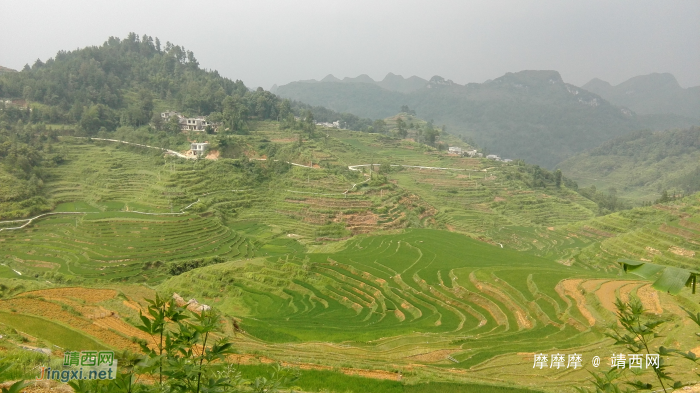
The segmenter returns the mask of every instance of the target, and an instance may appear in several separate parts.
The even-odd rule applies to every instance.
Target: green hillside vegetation
[[[648,282],[620,276],[617,258],[645,259],[669,266],[687,267],[697,263],[697,197],[600,216],[601,207],[576,191],[574,183],[536,166],[453,156],[412,139],[337,129],[318,129],[310,133],[271,121],[251,122],[250,135],[222,135],[216,145],[230,147],[231,159],[187,160],[164,156],[159,150],[57,135],[51,145],[65,157],[58,165],[43,167],[42,198],[58,212],[79,213],[42,217],[22,229],[1,231],[3,276],[44,285],[119,285],[142,281],[166,294],[176,292],[214,306],[238,320],[245,333],[236,344],[238,350],[292,363],[314,363],[326,366],[401,371],[407,382],[453,380],[459,377],[451,369],[466,369],[475,380],[553,390],[585,382],[588,373],[561,373],[544,384],[540,376],[522,377],[532,366],[529,360],[510,360],[514,353],[542,351],[579,351],[589,358],[609,344],[601,333],[613,316],[604,293],[646,294]],[[693,307],[686,289],[677,297],[659,294],[663,303]],[[668,324],[668,337],[690,337],[689,326]],[[127,321],[135,321],[134,311],[119,306]],[[583,299],[563,288],[581,288]],[[377,161],[370,178],[370,166],[347,167]],[[677,320],[680,316],[668,310],[665,317]],[[307,165],[314,168],[288,165],[282,160]],[[424,169],[390,165],[424,166]]]
[[[674,195],[689,194],[700,190],[700,169],[698,165],[700,141],[700,128],[692,127],[688,129],[671,130],[660,132],[642,131],[631,133],[604,143],[600,146],[575,156],[561,163],[558,167],[568,176],[574,179],[583,187],[593,186],[598,190],[609,190],[613,187],[617,196],[637,202],[652,202],[661,198],[664,191],[669,199]]]
[[[599,96],[581,88],[565,83],[556,71],[524,71],[509,74],[481,84],[474,83],[460,85],[436,76],[423,88],[407,93],[389,90],[370,83],[330,82],[294,82],[277,88],[276,93],[281,96],[317,105],[322,105],[335,110],[373,118],[385,118],[394,114],[401,105],[407,105],[415,110],[421,118],[432,119],[439,124],[445,124],[455,134],[469,137],[490,151],[505,157],[518,158],[550,168],[570,156],[627,132],[646,128],[663,129],[692,126],[696,121],[674,115],[636,115],[623,108],[613,106]]]
[[[17,71],[3,66],[0,66],[0,74],[7,73],[15,72]]]
[[[167,124],[160,124],[160,111],[175,110],[191,116],[209,116],[212,121],[219,122],[232,133],[244,133],[247,129],[247,121],[251,119],[282,119],[291,114],[300,115],[304,110],[313,109],[307,105],[285,101],[261,88],[251,92],[240,80],[235,81],[221,76],[218,72],[201,69],[194,53],[169,42],[162,45],[158,38],[130,33],[126,39],[111,37],[101,46],[84,48],[73,51],[59,51],[56,56],[43,62],[38,59],[31,67],[27,64],[21,72],[3,73],[0,77],[0,97],[21,101],[21,107],[26,108],[28,120],[32,122],[76,124],[87,134],[94,134],[101,130],[111,131],[121,126],[140,126],[152,123],[159,129],[168,130]],[[361,128],[367,121],[346,113],[344,117],[349,128]],[[338,118],[343,114],[333,113]]]
[[[24,359],[13,375],[24,378],[51,359],[25,355],[33,347],[54,349],[53,362],[62,357],[60,348],[103,348],[136,351],[149,336],[135,327],[151,319],[142,316],[156,292],[168,300],[176,293],[195,310],[193,320],[205,304],[221,311],[221,329],[210,337],[232,339],[236,353],[226,359],[231,370],[255,377],[270,363],[299,368],[298,391],[357,392],[570,391],[588,384],[591,368],[533,369],[533,354],[580,353],[588,365],[593,356],[607,357],[616,346],[604,333],[616,323],[614,299],[640,298],[651,319],[660,321],[658,342],[671,349],[700,350],[684,310],[698,312],[697,295],[681,285],[677,294],[654,291],[649,279],[624,273],[617,260],[628,259],[673,268],[697,270],[700,259],[700,193],[667,198],[652,205],[632,208],[614,194],[581,187],[561,171],[550,171],[522,160],[507,162],[449,154],[446,146],[475,147],[402,103],[383,119],[374,121],[286,100],[198,68],[192,53],[133,35],[126,40],[111,39],[104,46],[60,54],[56,59],[0,79],[3,93],[16,98],[0,110],[0,332],[7,359]],[[642,158],[670,150],[678,157],[692,154],[696,128],[669,135],[647,133],[607,147],[609,152],[643,152]],[[224,125],[217,133],[181,132],[152,118],[161,108],[210,114]],[[209,141],[206,157],[183,159],[191,141]],[[343,119],[365,131],[320,127],[314,120]],[[671,361],[673,375],[690,381],[693,370]],[[62,78],[84,69],[89,78],[63,86]],[[430,92],[453,88],[447,82],[431,86]]]
[[[597,205],[566,187],[567,179],[558,189],[554,174],[522,163],[515,166],[489,160],[454,157],[426,145],[403,139],[351,131],[327,130],[299,144],[296,130],[284,129],[273,123],[262,122],[251,136],[222,136],[216,143],[238,158],[190,161],[161,157],[160,151],[72,137],[56,137],[53,147],[62,154],[62,163],[40,168],[45,178],[35,205],[29,205],[26,210],[69,212],[40,218],[41,226],[30,230],[30,241],[22,231],[7,231],[3,241],[6,264],[28,276],[35,275],[58,281],[86,279],[159,281],[183,267],[210,263],[212,258],[230,259],[296,251],[298,242],[315,243],[381,230],[414,227],[446,228],[479,236],[499,225],[556,225],[596,216]],[[6,218],[20,218],[22,212],[9,202],[1,213]],[[368,165],[352,172],[347,166],[373,160],[377,161],[370,181]],[[390,165],[451,168],[455,170],[431,170]],[[314,169],[287,165],[286,161],[318,166]],[[11,227],[26,224],[26,220],[2,224]],[[267,162],[247,159],[266,156]]]

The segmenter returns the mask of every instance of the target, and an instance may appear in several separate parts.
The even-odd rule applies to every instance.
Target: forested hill
[[[221,123],[220,134],[247,134],[250,121],[273,119],[296,125],[295,115],[304,117],[308,122],[341,120],[351,129],[365,129],[371,124],[371,120],[283,99],[262,89],[250,91],[241,80],[234,81],[200,67],[193,53],[180,46],[144,35],[140,37],[133,33],[125,39],[111,37],[101,46],[58,52],[56,56],[43,62],[39,60],[18,72],[4,72],[0,74],[0,196],[0,210],[8,212],[8,217],[24,217],[51,209],[51,202],[44,198],[43,185],[50,178],[46,169],[62,164],[66,156],[64,150],[56,148],[59,132],[83,136],[94,136],[122,139],[169,148],[185,145],[190,137],[210,138],[210,136],[191,136],[181,133],[178,123],[162,123],[160,111],[173,110],[192,116],[209,116],[210,120]]]
[[[0,98],[24,101],[31,107],[31,122],[79,124],[86,133],[94,133],[102,128],[109,131],[121,126],[139,126],[147,124],[162,110],[172,109],[191,115],[212,116],[214,121],[222,121],[232,132],[244,130],[247,119],[278,119],[312,108],[323,121],[325,116],[336,120],[343,115],[334,112],[284,100],[262,89],[251,91],[239,80],[234,81],[221,76],[218,72],[201,69],[193,53],[180,46],[169,43],[162,44],[158,38],[132,33],[125,39],[111,37],[101,46],[58,52],[55,57],[44,62],[37,60],[32,66],[26,65],[22,71],[0,75]],[[368,122],[351,115],[345,115],[343,120],[352,127],[361,127]]]
[[[423,118],[447,125],[450,132],[469,136],[477,143],[502,156],[522,159],[550,167],[581,151],[594,147],[607,140],[634,130],[647,128],[660,129],[692,126],[694,121],[674,115],[658,116],[639,116],[626,109],[614,106],[596,94],[564,82],[557,71],[522,71],[517,73],[509,73],[497,79],[480,84],[461,85],[437,76],[432,78],[425,87],[408,93],[388,90],[376,84],[339,82],[295,82],[279,87],[277,92],[280,96],[299,100],[314,105],[322,105],[336,110],[374,118],[391,116],[401,105],[407,105]]]
[[[17,72],[14,70],[6,67],[0,66],[0,74],[12,72]]]
[[[615,86],[596,78],[586,84],[582,87],[595,93],[615,104],[625,106],[641,114],[656,114],[661,113],[681,115],[693,118],[700,118],[700,86],[692,87],[685,89],[681,87],[674,76],[668,73],[653,73],[651,74],[634,77]]]
[[[598,147],[575,156],[561,163],[559,167],[566,175],[574,179],[582,186],[595,185],[598,190],[607,190],[611,187],[615,189],[617,195],[635,200],[651,202],[662,197],[664,190],[670,195],[683,193],[688,194],[700,190],[700,127],[693,127],[688,129],[658,132],[644,131],[635,132],[606,142]]]

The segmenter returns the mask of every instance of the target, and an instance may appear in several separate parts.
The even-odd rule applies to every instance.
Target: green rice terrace
[[[636,208],[600,216],[597,204],[524,163],[457,157],[411,141],[344,130],[323,130],[321,139],[301,139],[291,131],[279,129],[276,122],[260,122],[250,135],[234,137],[237,158],[189,160],[163,155],[161,150],[63,136],[54,147],[65,153],[65,162],[49,168],[42,194],[53,210],[33,220],[0,204],[0,329],[25,332],[30,343],[69,346],[87,342],[114,349],[134,348],[132,337],[141,338],[137,316],[154,292],[194,299],[223,311],[238,352],[237,362],[253,369],[275,361],[307,371],[376,379],[376,386],[427,386],[427,382],[457,382],[485,391],[570,391],[589,382],[592,356],[609,357],[615,346],[603,333],[616,323],[614,299],[640,298],[649,317],[662,319],[663,346],[700,352],[700,344],[682,308],[699,312],[698,295],[685,288],[675,295],[654,289],[649,280],[623,272],[616,260],[624,258],[697,271],[700,254],[700,200],[696,194],[667,204]],[[533,355],[539,353],[582,353],[583,369],[533,369]],[[670,364],[673,374],[691,379],[693,374],[679,362]],[[37,317],[52,323],[45,331],[29,328]],[[306,391],[333,390],[331,386],[308,386]]]

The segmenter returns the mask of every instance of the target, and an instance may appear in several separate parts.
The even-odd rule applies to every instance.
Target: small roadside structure
[[[197,142],[193,142],[192,144],[191,142],[191,150],[192,154],[198,156],[202,156],[205,152],[209,144],[208,142],[198,143]]]

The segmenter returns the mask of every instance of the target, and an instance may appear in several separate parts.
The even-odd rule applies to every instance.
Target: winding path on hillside
[[[76,138],[119,143],[164,151],[165,153],[186,159],[195,159],[195,157],[191,157],[170,149],[114,139],[89,137],[73,137]],[[41,214],[31,218],[23,219],[0,221],[0,224],[4,224],[16,222],[25,222],[21,226],[0,228],[0,232],[8,230],[15,230],[22,229],[26,227],[36,220],[50,215],[71,214],[80,214],[101,213],[99,212],[51,212]],[[459,171],[486,172],[488,168],[480,170],[472,169],[422,166],[394,164],[390,164],[391,167],[399,167],[432,170],[442,170]],[[325,196],[336,195],[343,195],[345,196],[359,185],[368,182],[370,178],[354,184],[345,191],[341,193],[319,193],[288,190],[284,190],[288,192],[302,194],[325,195]],[[200,201],[199,197],[197,201],[193,202],[178,212],[172,213],[154,213],[134,211],[127,212],[148,215],[177,215],[186,214],[185,210],[189,209],[191,206]],[[358,168],[379,166],[382,164],[358,164],[356,165],[349,165],[348,169],[352,171],[361,171]],[[284,161],[286,163],[295,166],[313,169],[322,169],[311,166]],[[215,193],[224,192],[239,192],[248,190],[222,190],[200,195],[205,196]],[[268,160],[263,158],[256,158],[255,160],[262,161]]]
[[[22,229],[31,224],[35,220],[48,216],[54,215],[69,214],[97,214],[103,212],[51,212],[47,213],[44,213],[31,218],[14,220],[0,221],[0,225],[1,224],[16,222],[26,222],[20,226],[14,227],[0,228],[0,232],[7,230],[13,230]],[[186,214],[185,210],[189,209],[191,206],[200,201],[199,197],[197,201],[193,202],[180,210],[180,212],[167,213],[157,213],[134,211],[124,211],[128,213],[133,213],[147,215],[177,215]],[[205,196],[214,193],[209,193],[208,194],[204,194],[201,196]],[[237,190],[225,190],[228,191],[239,191]]]
[[[154,149],[157,149],[166,152],[167,154],[174,155],[178,157],[187,159],[192,158],[175,151],[164,148],[135,143],[113,139],[100,138],[88,137],[75,137],[73,138],[86,139],[104,141],[119,143]]]

